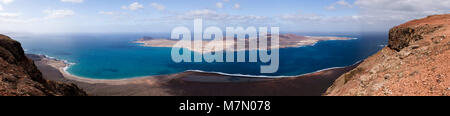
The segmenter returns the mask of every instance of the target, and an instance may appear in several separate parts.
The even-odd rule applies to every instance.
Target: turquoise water
[[[27,53],[42,54],[47,55],[59,59],[66,60],[74,64],[66,70],[70,73],[79,76],[97,79],[121,79],[144,76],[157,75],[162,75],[183,72],[187,70],[199,70],[211,72],[220,72],[232,74],[275,76],[291,76],[309,73],[328,68],[337,67],[341,67],[351,65],[375,53],[383,47],[387,42],[387,35],[380,33],[361,33],[359,34],[315,34],[325,36],[341,36],[359,38],[355,40],[337,41],[326,41],[320,42],[313,46],[308,46],[296,48],[288,48],[280,50],[280,67],[278,72],[271,74],[260,74],[260,66],[264,63],[174,63],[170,57],[171,48],[164,48],[142,47],[132,41],[144,36],[161,37],[169,37],[169,34],[82,34],[60,35],[18,35],[13,37],[22,43]]]

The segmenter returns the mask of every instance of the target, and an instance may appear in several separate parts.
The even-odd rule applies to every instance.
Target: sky
[[[208,26],[216,26],[221,28],[230,27],[280,27],[280,31],[285,32],[334,32],[385,31],[394,26],[409,20],[420,18],[430,15],[437,14],[450,13],[450,0],[0,0],[0,32],[45,33],[114,33],[118,32],[122,33],[135,32],[139,33],[162,32],[170,32],[174,27],[181,26],[193,27],[193,19],[199,18],[203,19],[205,28]]]

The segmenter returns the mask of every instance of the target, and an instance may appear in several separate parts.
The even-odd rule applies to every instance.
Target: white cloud
[[[449,11],[450,9],[450,1],[448,0],[394,0],[396,1],[388,0],[356,0],[354,4],[361,8],[363,10],[368,10],[372,11],[376,9],[379,10],[383,11],[400,12],[413,12],[424,13],[438,11]]]
[[[354,5],[359,8],[360,13],[358,17],[359,20],[373,26],[386,26],[383,28],[389,28],[391,27],[413,19],[421,18],[429,15],[449,13],[450,11],[450,0],[356,0]]]
[[[201,9],[199,10],[194,10],[186,12],[182,14],[176,15],[168,18],[172,18],[180,20],[192,20],[197,18],[201,18],[207,20],[222,22],[225,21],[237,22],[256,21],[266,20],[268,18],[264,16],[248,15],[235,15],[223,13],[219,13],[213,10],[205,9]]]
[[[332,5],[325,7],[327,10],[336,10],[336,6],[335,5]]]
[[[353,6],[351,4],[344,0],[341,0],[335,3],[338,5],[339,5],[351,8]]]
[[[335,10],[338,8],[336,7],[341,7],[352,8],[353,7],[352,4],[344,0],[340,0],[334,3],[329,6],[326,7],[327,10]]]
[[[83,3],[85,1],[83,0],[61,0],[61,2],[65,2],[74,3]]]
[[[28,21],[19,19],[7,18],[0,17],[0,23],[4,22],[7,23],[26,23],[30,21]]]
[[[39,22],[51,19],[67,17],[67,16],[71,16],[75,14],[72,10],[44,10],[43,13],[47,15],[44,17],[39,17],[23,18],[21,14],[20,13],[16,13],[0,12],[0,24],[3,23],[12,23],[19,24],[30,23]]]
[[[61,18],[68,17],[66,16],[71,16],[75,14],[74,11],[70,10],[44,10],[43,12],[48,15],[44,18],[46,19]]]
[[[1,0],[2,3],[7,4],[14,2],[14,0]]]
[[[17,17],[21,15],[17,13],[8,13],[2,12],[1,14],[0,12],[0,17]]]
[[[285,14],[280,16],[281,22],[284,28],[288,28],[288,29],[297,31],[314,32],[314,31],[321,32],[344,32],[357,31],[361,31],[360,24],[359,20],[357,20],[358,17],[353,15],[347,16],[331,16],[314,14],[298,13],[294,13],[292,14]],[[369,28],[371,27],[366,27]]]
[[[239,4],[235,4],[234,7],[234,9],[240,9],[241,7],[241,5]]]
[[[223,8],[224,6],[225,5],[221,2],[217,2],[216,5],[217,8]]]
[[[133,10],[131,11],[137,10],[145,7],[141,4],[137,2],[135,2],[127,6],[122,6],[122,9],[129,10]]]
[[[156,3],[151,3],[151,6],[157,10],[160,11],[164,11],[166,8],[164,5]]]
[[[281,16],[282,19],[296,21],[319,21],[323,19],[323,16],[321,16],[313,14],[303,14],[297,13],[299,14],[285,14]]]
[[[135,18],[131,17],[125,12],[121,12],[105,11],[99,11],[98,14],[103,15],[105,15],[111,18],[116,21],[120,21],[123,22],[135,20]]]
[[[13,13],[5,12],[1,12],[0,15],[0,23],[26,23],[34,21],[38,20],[36,19],[38,18],[22,19],[20,18],[21,14],[19,13]]]
[[[301,24],[304,23],[308,23],[325,24],[356,24],[358,23],[354,21],[357,21],[358,17],[353,15],[354,16],[330,16],[313,14],[297,13],[293,14],[285,14],[280,16],[280,18],[286,20]]]
[[[0,11],[4,10],[3,9],[3,7],[0,3]]]
[[[193,10],[177,16],[180,19],[187,19],[189,20],[197,18],[202,18],[215,19],[217,19],[213,17],[219,17],[219,14],[215,11],[207,9],[202,9],[200,10]]]
[[[356,0],[353,4],[343,0],[340,0],[325,8],[329,10],[335,10],[339,8],[351,8],[356,11],[358,11],[357,13],[337,16],[314,14],[297,13],[295,14],[285,14],[280,16],[280,19],[302,26],[310,25],[314,25],[314,27],[318,27],[322,26],[327,27],[336,27],[340,25],[347,27],[352,27],[356,30],[365,31],[385,31],[391,28],[396,25],[398,25],[410,20],[421,18],[431,15],[450,13],[450,0]]]
[[[108,15],[114,15],[116,13],[112,12],[100,11],[99,14]]]

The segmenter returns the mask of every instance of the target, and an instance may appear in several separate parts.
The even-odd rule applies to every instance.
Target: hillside
[[[83,96],[87,95],[83,90],[79,89],[76,85],[56,82],[46,80],[42,77],[42,73],[36,67],[32,60],[28,59],[25,55],[20,43],[4,35],[0,35],[0,96]]]
[[[450,14],[440,15],[430,16],[422,19],[414,20],[392,28],[389,33],[389,45],[376,54],[368,58],[355,69],[338,78],[332,86],[328,90],[325,95],[332,96],[417,96],[446,96],[450,95],[450,63],[449,61],[450,57],[450,44],[449,40],[450,28]]]

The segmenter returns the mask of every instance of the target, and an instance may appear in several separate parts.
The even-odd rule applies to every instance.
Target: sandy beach
[[[35,55],[27,55],[36,62],[36,64],[43,74],[45,79],[56,81],[73,83],[88,92],[89,95],[98,96],[319,96],[323,94],[339,76],[355,68],[358,64],[348,67],[327,69],[313,73],[298,76],[278,78],[268,78],[226,75],[222,74],[192,71],[169,75],[151,76],[127,79],[115,80],[106,80],[85,78],[72,75],[66,72],[65,69],[68,65],[62,61],[57,60]]]

